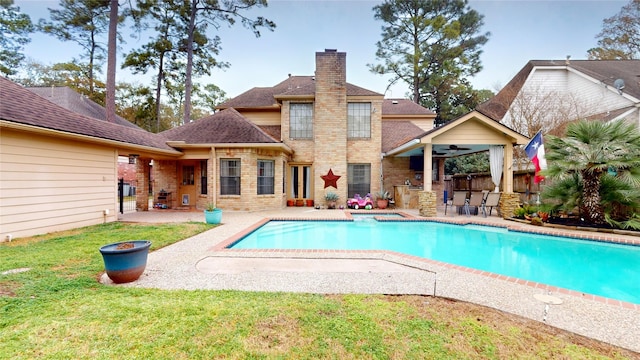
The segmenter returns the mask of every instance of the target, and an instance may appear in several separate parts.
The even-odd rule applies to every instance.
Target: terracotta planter
[[[384,199],[378,199],[377,202],[377,207],[380,209],[386,209],[388,205],[388,200]]]
[[[308,199],[306,201],[306,206],[309,207],[313,207],[314,205],[314,200]]]
[[[300,207],[303,206],[304,206],[304,200],[302,199],[296,199],[296,206]]]
[[[290,206],[294,206],[294,201],[293,199],[289,199],[288,201],[287,199],[287,206],[292,207]]]
[[[144,271],[146,267],[148,252],[152,242],[145,240],[136,240],[110,244],[101,247],[100,251],[103,257],[106,273],[111,280],[116,283],[125,283],[137,280]]]

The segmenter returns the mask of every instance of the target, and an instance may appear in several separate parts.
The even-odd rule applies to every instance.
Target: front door
[[[179,194],[178,203],[179,207],[194,207],[196,203],[195,169],[195,163],[188,162],[190,163],[183,163],[180,169],[180,173],[178,174],[179,184],[178,188]]]

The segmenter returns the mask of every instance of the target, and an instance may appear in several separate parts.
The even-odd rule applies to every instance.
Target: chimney
[[[316,52],[316,65],[315,78],[317,83],[316,86],[317,91],[318,87],[329,86],[326,90],[332,89],[343,88],[346,92],[346,53],[337,51],[336,49],[325,49],[325,52]]]
[[[329,170],[336,174],[346,175],[347,171],[347,100],[346,77],[346,53],[326,48],[324,52],[316,52],[315,88],[313,132],[314,138],[314,167],[315,175],[313,175],[315,192],[314,197],[318,199],[324,196],[324,183],[320,176],[327,174]],[[341,197],[346,198],[346,177],[341,177],[337,191]]]

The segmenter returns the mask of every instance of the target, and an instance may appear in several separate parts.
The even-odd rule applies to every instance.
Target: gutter
[[[421,143],[421,139],[413,139],[411,141],[400,146],[385,153],[382,153],[382,157],[387,156],[395,155],[415,146],[416,145]]]
[[[171,147],[183,149],[190,148],[251,148],[270,149],[274,149],[283,151],[289,154],[293,154],[293,150],[290,147],[283,143],[208,143],[188,144],[184,141],[167,141],[166,144]]]
[[[121,149],[129,149],[144,152],[178,157],[182,155],[182,152],[175,150],[160,149],[155,147],[129,143],[116,140],[107,139],[85,135],[72,133],[64,131],[51,129],[4,120],[0,120],[0,127],[8,128],[20,131],[23,131],[72,140],[81,141],[96,144],[106,145]]]

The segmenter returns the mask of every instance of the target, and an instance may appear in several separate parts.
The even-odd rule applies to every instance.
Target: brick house
[[[0,238],[27,236],[117,220],[118,158],[137,158],[135,175],[138,189],[153,189],[154,200],[173,208],[202,209],[211,202],[224,209],[247,211],[283,208],[289,200],[309,201],[324,207],[324,196],[329,190],[340,195],[340,205],[356,193],[373,194],[382,189],[389,191],[399,207],[419,208],[422,216],[436,216],[436,203],[442,203],[443,162],[446,157],[487,150],[491,145],[504,147],[504,163],[500,188],[505,199],[514,198],[511,166],[513,146],[525,144],[528,139],[487,116],[475,111],[438,128],[433,127],[435,113],[405,99],[384,99],[383,95],[346,82],[346,53],[327,50],[316,53],[315,76],[290,76],[274,87],[254,88],[221,105],[214,114],[159,134],[154,134],[126,124],[112,123],[62,107],[0,76]],[[136,191],[137,210],[150,210],[147,191]]]
[[[154,189],[172,193],[170,207],[204,208],[209,201],[224,209],[251,211],[285,207],[289,201],[324,206],[324,195],[329,191],[338,193],[342,205],[355,194],[377,193],[381,188],[402,199],[400,207],[423,208],[422,214],[435,216],[436,201],[442,200],[443,169],[445,157],[487,150],[490,143],[506,146],[510,155],[514,144],[525,144],[528,139],[481,114],[475,112],[434,130],[435,113],[406,99],[385,99],[382,94],[346,82],[346,53],[333,50],[315,53],[316,69],[314,76],[290,76],[275,86],[253,88],[219,106],[215,114],[161,133],[168,140],[167,144],[183,153],[180,158],[154,161]],[[505,165],[505,191],[511,191],[508,179],[510,168]],[[421,192],[430,194],[421,200]]]

